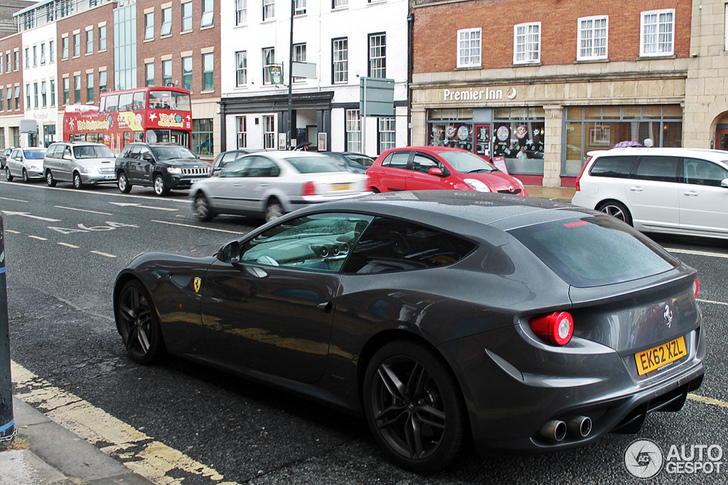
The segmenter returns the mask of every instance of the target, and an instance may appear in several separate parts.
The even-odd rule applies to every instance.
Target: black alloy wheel
[[[210,207],[209,202],[205,195],[202,193],[198,193],[195,198],[194,207],[194,214],[199,220],[204,222],[209,221],[214,217],[214,213]]]
[[[73,177],[73,185],[75,189],[79,189],[83,188],[83,182],[79,172],[74,172]]]
[[[143,364],[153,363],[164,351],[164,344],[154,305],[148,292],[138,280],[131,280],[124,285],[115,304],[115,317],[118,330],[123,340],[129,355],[134,361]]]
[[[47,169],[46,174],[46,181],[48,186],[50,187],[54,187],[56,186],[56,182],[51,171]]]
[[[5,173],[6,179],[7,181],[11,181],[13,180],[13,176],[11,174],[9,167],[6,166],[5,169]]]
[[[160,174],[154,175],[153,186],[154,191],[157,196],[163,196],[167,194],[170,190],[165,182],[163,176]]]
[[[132,184],[130,184],[126,175],[125,172],[119,172],[117,182],[118,187],[121,193],[129,193],[132,188]]]
[[[463,398],[454,376],[442,358],[433,351],[421,345],[407,341],[395,341],[384,346],[375,354],[367,368],[363,387],[364,405],[368,423],[377,441],[393,462],[402,467],[418,473],[426,473],[440,470],[456,459],[463,447],[467,422]]]
[[[597,210],[603,212],[624,222],[632,226],[632,218],[630,213],[628,209],[622,203],[615,201],[608,201],[600,204],[597,208]]]

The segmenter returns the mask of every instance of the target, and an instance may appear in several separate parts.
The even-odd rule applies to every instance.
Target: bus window
[[[132,101],[133,97],[132,93],[125,93],[120,95],[119,102],[119,106],[118,108],[120,112],[124,111],[128,111],[132,110]]]
[[[100,104],[99,108],[100,112],[104,112],[105,111],[105,107],[106,97],[102,96],[100,100]]]
[[[135,92],[133,95],[133,110],[137,111],[140,110],[144,110],[145,108],[145,94],[147,94],[143,91],[139,91],[141,92]]]
[[[134,141],[137,142],[143,142],[144,140],[144,136],[143,132],[139,131],[138,132],[134,132]]]
[[[118,110],[118,106],[119,96],[117,95],[109,95],[105,97],[106,101],[106,111],[109,112],[117,112]]]

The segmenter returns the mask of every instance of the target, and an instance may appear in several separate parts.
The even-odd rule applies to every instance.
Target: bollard
[[[4,237],[3,220],[0,215],[0,450],[7,448],[11,445],[16,434],[12,403],[12,385],[10,367],[9,336],[8,314],[7,309],[6,264]]]

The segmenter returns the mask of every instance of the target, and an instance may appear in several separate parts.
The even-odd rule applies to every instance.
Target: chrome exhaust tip
[[[544,438],[550,441],[554,442],[558,442],[562,441],[565,437],[567,433],[567,426],[565,422],[560,420],[552,420],[544,424],[540,430],[540,435]]]
[[[567,425],[568,433],[571,437],[578,439],[582,439],[588,437],[592,430],[592,422],[591,418],[584,416],[578,416],[570,419]]]

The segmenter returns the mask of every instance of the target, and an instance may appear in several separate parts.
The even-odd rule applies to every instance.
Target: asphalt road
[[[138,252],[182,248],[236,239],[258,223],[242,217],[226,217],[202,225],[193,218],[186,192],[173,192],[165,198],[154,197],[151,189],[135,188],[130,195],[122,195],[112,186],[78,191],[65,184],[52,189],[40,184],[4,183],[0,181],[0,211],[4,220],[7,273],[14,393],[135,470],[159,483],[350,484],[573,483],[728,483],[728,403],[727,332],[725,322],[728,315],[728,242],[659,236],[655,239],[700,272],[700,299],[708,345],[707,374],[703,385],[678,413],[652,413],[639,435],[611,435],[591,446],[554,455],[467,455],[443,473],[421,477],[388,464],[361,420],[275,390],[174,358],[154,366],[140,366],[128,359],[113,322],[111,295],[115,274]],[[666,464],[653,480],[634,479],[625,466],[625,451],[638,439],[650,439],[662,449]],[[687,474],[673,454],[672,447],[684,457],[692,451],[704,469]],[[709,462],[714,466],[710,474],[703,464]]]

